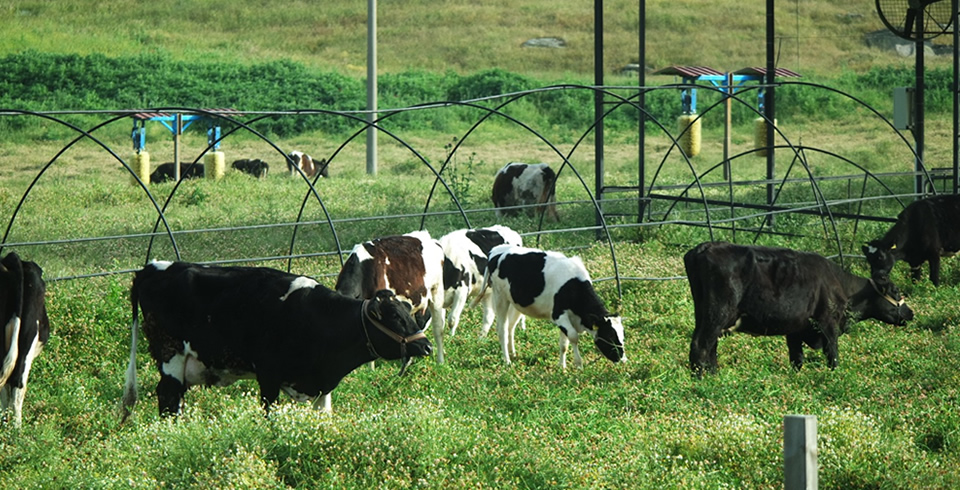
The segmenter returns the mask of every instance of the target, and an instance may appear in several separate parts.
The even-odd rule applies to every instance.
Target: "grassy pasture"
[[[139,359],[141,400],[130,423],[120,426],[117,414],[129,340],[129,273],[48,282],[48,305],[54,334],[32,371],[22,430],[0,424],[0,488],[33,488],[782,488],[782,416],[799,412],[818,416],[820,483],[823,488],[955,488],[960,480],[960,384],[954,360],[960,353],[960,267],[955,259],[944,261],[943,287],[910,280],[902,263],[893,273],[917,317],[904,329],[862,321],[841,338],[838,370],[827,370],[821,353],[808,351],[804,370],[793,372],[782,338],[724,337],[719,346],[720,373],[698,380],[690,378],[686,357],[695,318],[684,275],[680,256],[692,245],[711,238],[706,229],[678,224],[637,228],[633,217],[611,217],[613,244],[593,241],[593,230],[540,234],[540,246],[582,255],[594,279],[613,276],[612,248],[620,276],[665,280],[624,280],[620,296],[613,280],[596,283],[608,306],[625,316],[628,363],[611,365],[586,343],[584,371],[557,369],[556,328],[535,320],[517,338],[520,362],[504,367],[494,334],[478,339],[479,312],[467,311],[457,337],[447,340],[448,364],[421,359],[400,379],[392,362],[354,372],[335,390],[333,415],[326,416],[284,399],[269,419],[259,410],[255,383],[189,391],[184,415],[176,420],[159,419],[152,390],[158,378],[141,341]],[[249,65],[282,59],[359,78],[365,76],[365,3],[285,2],[283,9],[248,1],[220,2],[53,1],[14,1],[0,5],[0,53],[155,54],[177,60]],[[380,6],[380,67],[383,72],[503,69],[550,79],[592,80],[592,3],[564,0],[545,7],[539,2],[410,2]],[[148,258],[172,258],[173,247],[162,233],[147,253],[150,233],[158,214],[114,158],[86,140],[60,154],[30,192],[4,243],[42,266],[48,279],[136,269]],[[173,194],[166,213],[184,260],[218,261],[286,255],[307,187],[285,175],[277,152],[262,142],[241,135],[224,143],[228,163],[237,158],[263,158],[271,164],[271,176],[261,182],[229,171],[223,181],[188,181]],[[344,248],[372,237],[416,229],[433,183],[433,174],[409,148],[382,136],[378,176],[365,175],[362,137],[337,152],[330,178],[316,186]],[[704,65],[727,71],[764,64],[763,3],[681,1],[648,3],[647,55],[650,66]],[[912,66],[912,59],[864,45],[862,36],[883,27],[868,1],[777,2],[779,64],[817,80],[880,67]],[[791,145],[827,149],[838,156],[805,149],[813,176],[858,174],[851,162],[873,172],[910,171],[913,157],[872,115],[855,108],[841,118],[825,120],[830,99],[802,120],[779,121]],[[445,176],[476,227],[495,222],[487,204],[492,174],[507,161],[563,161],[545,142],[508,125],[486,124],[459,147]],[[5,134],[0,150],[0,225],[6,225],[33,179],[74,134],[47,126],[27,135]],[[570,130],[539,126],[587,183],[565,169],[558,190],[563,222],[544,224],[545,231],[592,225],[593,147]],[[722,160],[723,128],[705,123],[702,154],[686,163],[661,133],[647,134],[647,185],[656,167],[658,185],[687,185],[699,174],[704,182],[720,182],[719,171],[705,172]],[[331,286],[340,264],[324,210],[308,197],[289,267]],[[616,72],[638,53],[636,2],[606,2],[605,44],[608,84],[636,83]],[[777,235],[760,235],[761,242],[835,254],[834,232],[817,217],[786,213],[777,217]],[[609,185],[637,185],[635,134],[607,134],[606,180]],[[433,165],[442,163],[457,135],[421,130],[400,137]],[[926,161],[937,167],[950,161],[952,136],[947,120],[928,121]],[[836,235],[848,256],[887,227],[883,223],[838,221]],[[874,181],[822,181],[819,186],[830,200],[886,195]],[[342,137],[311,132],[277,144],[329,157]],[[653,219],[702,221],[703,206],[691,203],[673,208],[659,200],[650,208]],[[123,159],[132,159],[128,121],[97,134]],[[154,126],[148,138],[153,164],[173,160],[168,131]],[[732,162],[735,180],[764,178],[764,159],[746,154]],[[749,243],[759,218],[737,220],[737,232],[716,228],[714,238]],[[436,236],[465,224],[454,213],[428,216],[425,227]],[[784,185],[781,202],[801,203],[815,200],[809,182]],[[753,127],[747,124],[733,128],[731,154],[747,153],[753,145]],[[569,43],[563,50],[519,48],[524,39],[559,35]],[[778,151],[777,177],[806,175],[789,150]],[[198,158],[206,141],[191,132],[184,136],[183,161]],[[888,198],[864,203],[871,214],[897,215],[899,204]],[[766,199],[761,185],[733,189],[737,200],[758,203]],[[534,244],[539,226],[532,218],[507,221]],[[631,213],[637,205],[626,192],[622,201],[603,203],[607,211]],[[161,206],[174,190],[171,183],[149,187]],[[451,201],[438,191],[430,211],[454,211]],[[843,257],[851,272],[866,273],[862,259]],[[729,188],[707,188],[705,198],[725,200]],[[895,193],[909,192],[910,181],[886,180]],[[949,67],[949,57],[926,58],[927,67]],[[715,205],[712,220],[729,219],[731,211]],[[833,211],[857,212],[858,202],[833,206]],[[258,260],[258,264],[287,268],[286,260]]]
[[[959,478],[957,375],[951,360],[958,352],[960,266],[947,260],[943,288],[909,281],[902,266],[893,277],[908,295],[918,319],[903,329],[871,321],[855,324],[840,342],[840,367],[827,370],[821,352],[811,353],[802,372],[791,370],[783,339],[730,336],[720,342],[720,374],[691,380],[686,362],[694,308],[685,280],[623,281],[621,297],[613,280],[596,284],[610,307],[625,316],[629,362],[612,366],[586,343],[584,371],[557,369],[556,328],[536,320],[518,334],[519,363],[503,367],[494,334],[478,339],[479,312],[467,311],[459,334],[448,342],[448,364],[421,359],[403,379],[390,362],[351,373],[335,392],[334,415],[324,417],[286,399],[269,419],[259,411],[255,383],[188,391],[185,415],[176,420],[158,419],[153,388],[158,377],[141,342],[140,365],[141,401],[131,422],[120,427],[116,416],[129,338],[128,274],[50,282],[47,301],[55,334],[34,367],[21,431],[6,426],[0,435],[0,484],[6,487],[373,487],[406,488],[514,487],[773,488],[782,486],[782,416],[798,412],[818,416],[820,481],[825,488],[950,488]],[[287,254],[291,228],[224,228],[295,222],[306,191],[303,183],[287,177],[275,151],[258,141],[239,137],[224,144],[228,159],[259,156],[271,163],[271,175],[263,182],[230,171],[222,181],[188,180],[175,193],[165,214],[175,231],[212,230],[177,235],[183,259],[201,262]],[[8,243],[149,233],[157,217],[150,203],[110,156],[85,141],[66,151],[36,183],[12,229]],[[363,146],[358,143],[344,146],[317,189],[335,224],[343,249],[362,239],[419,228],[424,203],[434,176],[406,146],[382,139],[379,175],[365,175]],[[446,173],[475,226],[494,223],[487,195],[493,172],[509,160],[555,160],[552,151],[518,133],[493,127],[463,143]],[[667,225],[612,229],[619,273],[626,277],[671,278],[684,275],[680,256],[691,246],[710,237],[704,228]],[[78,243],[15,246],[16,251],[41,263],[48,278],[138,268],[146,258],[146,237]],[[293,272],[315,275],[329,286],[340,265],[335,255],[310,255],[337,249],[318,203],[310,198],[294,249]],[[3,148],[0,210],[5,224],[28,184],[64,143],[52,141]],[[587,231],[542,234],[540,246],[581,254],[595,279],[614,275],[610,246]],[[761,236],[760,241],[830,253],[835,245],[818,218],[782,214],[776,230],[805,236]],[[635,180],[636,151],[624,135],[607,151],[607,182]],[[653,161],[665,161],[660,177],[665,185],[691,182],[686,163],[664,155],[668,142],[653,135],[649,148]],[[419,133],[404,140],[433,165],[444,161],[451,147],[451,136]],[[896,144],[878,154],[837,135],[835,145],[882,170],[896,164]],[[838,221],[845,253],[857,253],[861,241],[883,232],[884,224],[863,222],[854,236],[851,222]],[[544,225],[546,231],[592,224],[592,204],[562,204],[563,222]],[[718,130],[706,133],[704,154],[692,160],[699,174],[718,160]],[[560,201],[584,200],[584,186],[568,170],[557,190]],[[436,236],[464,225],[458,214],[428,216],[425,227]],[[592,192],[592,147],[583,146],[570,159]],[[762,158],[735,159],[734,175],[745,180],[763,177]],[[330,152],[320,135],[282,143],[280,147]],[[519,218],[506,222],[535,242],[537,221]],[[205,141],[186,134],[183,160],[196,159]],[[824,184],[824,192],[835,198],[848,191],[859,197],[859,184]],[[810,184],[797,184],[782,191],[792,203],[806,199]],[[153,162],[170,161],[173,149],[160,141],[151,146]],[[673,211],[679,219],[702,219],[702,211],[692,204]],[[126,136],[106,139],[122,158],[130,158]],[[159,236],[150,257],[170,258],[169,241]],[[762,187],[737,189],[738,199],[763,199]],[[717,229],[716,238],[749,242],[751,235],[741,229],[738,235]],[[171,193],[173,183],[149,186],[161,204]],[[454,210],[449,200],[438,195],[430,211]],[[749,128],[738,128],[737,146],[750,148]],[[846,256],[851,271],[865,273],[863,261]],[[823,161],[813,172],[837,172],[835,162]],[[791,153],[780,153],[781,175],[788,170]],[[876,203],[895,215],[898,205],[884,199]],[[285,269],[285,260],[260,262]],[[629,224],[631,218],[615,218],[611,224]],[[824,127],[803,128],[827,136]],[[667,207],[657,202],[654,215]]]

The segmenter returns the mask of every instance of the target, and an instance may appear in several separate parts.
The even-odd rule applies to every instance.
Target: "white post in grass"
[[[784,460],[785,490],[814,490],[818,488],[817,435],[817,420],[815,416],[803,415],[786,415],[784,419],[783,431],[784,435]]]

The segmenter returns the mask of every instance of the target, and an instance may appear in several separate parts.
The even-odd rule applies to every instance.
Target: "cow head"
[[[895,251],[895,245],[883,245],[877,239],[862,246],[862,250],[871,269],[871,275],[875,277],[884,276],[888,275],[891,271],[896,260]]]
[[[913,319],[914,313],[906,304],[898,288],[890,281],[888,276],[880,275],[869,279],[870,286],[866,306],[862,314],[862,318],[873,318],[892,325],[902,326]]]
[[[614,363],[626,360],[624,349],[624,331],[622,325],[622,320],[620,316],[609,316],[596,323],[590,331],[594,334],[594,342],[599,351],[608,359]]]
[[[411,313],[411,307],[409,303],[399,300],[391,290],[379,290],[373,298],[365,302],[362,313],[364,324],[372,325],[375,329],[367,328],[366,333],[371,349],[376,356],[388,359],[401,359],[405,368],[408,358],[430,355],[432,349],[432,345],[414,319]]]

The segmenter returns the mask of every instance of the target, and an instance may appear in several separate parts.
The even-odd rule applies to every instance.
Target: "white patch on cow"
[[[181,353],[177,353],[161,365],[161,372],[176,379],[182,384],[187,385],[186,371],[188,359],[191,357],[197,358],[197,354],[192,348],[189,341],[183,343],[183,349]],[[195,380],[198,373],[197,369],[204,366],[198,361],[191,364],[192,374]],[[201,383],[191,383],[194,384],[203,384]]]
[[[332,406],[331,393],[327,393],[319,396],[315,399],[313,403],[313,408],[325,413],[332,413]]]
[[[285,384],[281,386],[281,390],[293,399],[299,402],[306,402],[314,399],[315,398],[304,393],[299,392],[289,385]]]
[[[4,329],[4,345],[6,354],[3,361],[2,368],[0,368],[0,385],[6,383],[14,368],[19,354],[18,346],[19,342],[19,335],[21,324],[21,320],[18,316],[14,315],[6,325]]]
[[[284,295],[280,297],[280,301],[284,301],[295,291],[304,288],[308,288],[312,289],[319,284],[317,281],[311,278],[304,276],[300,276],[293,280],[290,285],[288,291]]]
[[[39,341],[39,334],[33,337],[31,345],[24,358],[23,372],[19,383],[23,387],[16,387],[11,383],[4,385],[0,393],[0,410],[5,411],[12,408],[13,414],[13,422],[15,427],[20,427],[22,423],[22,410],[28,377],[33,363],[42,350],[42,345]],[[39,333],[39,321],[37,321],[37,328]]]
[[[173,263],[169,261],[157,260],[155,259],[151,261],[149,265],[159,271],[163,271],[167,269]]]
[[[351,253],[357,257],[358,261],[362,262],[373,258],[367,250],[363,244],[357,244]]]
[[[874,246],[870,245],[868,245],[867,248],[868,253],[871,254],[875,254],[878,250],[878,248]]]

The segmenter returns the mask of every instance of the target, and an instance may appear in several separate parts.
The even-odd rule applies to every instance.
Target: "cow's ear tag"
[[[896,244],[894,244],[891,246],[891,250],[895,250],[897,248]]]

